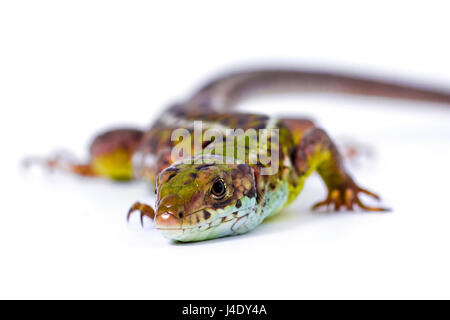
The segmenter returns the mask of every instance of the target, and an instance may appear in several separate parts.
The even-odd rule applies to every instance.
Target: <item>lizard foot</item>
[[[146,216],[153,220],[155,216],[155,214],[154,210],[151,206],[139,202],[135,202],[129,210],[127,216],[127,221],[129,221],[130,216],[136,211],[140,211],[140,221],[142,226],[143,226],[143,222],[144,216]]]
[[[358,195],[359,193],[363,193],[370,196],[380,201],[380,197],[376,194],[372,192],[362,188],[358,187],[355,183],[338,188],[330,189],[326,199],[315,204],[312,208],[314,210],[324,206],[328,208],[331,206],[334,206],[334,211],[339,211],[341,207],[344,207],[350,211],[354,210],[355,206],[360,208],[366,211],[378,212],[389,211],[389,208],[377,207],[372,207],[364,204],[361,200]]]
[[[63,171],[70,172],[82,176],[95,176],[95,175],[90,164],[81,164],[77,162],[73,156],[69,152],[61,151],[56,153],[52,156],[42,158],[36,157],[29,157],[23,160],[22,164],[25,169],[29,169],[32,165],[37,165],[51,172],[57,169]]]

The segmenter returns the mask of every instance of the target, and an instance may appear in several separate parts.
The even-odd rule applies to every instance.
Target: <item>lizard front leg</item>
[[[325,206],[333,206],[335,211],[338,211],[341,207],[345,207],[349,210],[353,210],[356,206],[368,211],[386,211],[386,209],[381,207],[372,207],[363,203],[359,197],[360,192],[366,194],[378,200],[380,199],[376,194],[363,188],[359,187],[345,169],[343,163],[342,158],[333,142],[324,130],[314,127],[305,132],[300,141],[296,149],[294,156],[294,163],[298,176],[299,182],[303,184],[306,177],[314,171],[317,171],[327,186],[328,192],[326,199],[315,204],[313,210]]]

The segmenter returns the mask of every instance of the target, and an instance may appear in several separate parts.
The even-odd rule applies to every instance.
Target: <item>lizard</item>
[[[132,205],[126,218],[139,211],[142,224],[144,217],[150,218],[158,230],[168,239],[184,242],[199,241],[246,233],[254,229],[266,219],[280,211],[295,200],[302,190],[306,180],[313,172],[317,172],[327,188],[327,197],[313,206],[313,210],[324,207],[337,211],[342,209],[380,212],[389,210],[380,206],[368,206],[360,198],[361,193],[380,200],[378,195],[360,186],[346,169],[341,154],[333,141],[326,132],[309,119],[294,117],[274,118],[266,115],[235,111],[233,107],[246,98],[267,93],[300,92],[325,92],[383,97],[437,103],[450,104],[450,91],[435,89],[398,82],[331,72],[290,69],[257,69],[226,73],[210,81],[182,103],[175,104],[166,109],[148,129],[122,128],[108,130],[98,135],[91,144],[89,160],[83,163],[58,157],[46,157],[41,163],[48,167],[68,171],[77,175],[124,181],[143,178],[155,186],[156,203],[154,208],[148,204],[137,202]],[[193,147],[190,139],[173,138],[174,130],[181,129],[199,139],[200,144]],[[184,144],[183,154],[177,158],[172,151]],[[246,136],[246,132],[253,129],[258,133],[265,130],[265,135]],[[266,157],[257,157],[263,148],[267,149]],[[195,125],[200,121],[203,127],[195,133]],[[244,137],[241,143],[235,143],[239,136]],[[239,135],[231,129],[242,129]],[[217,133],[217,137],[211,134],[211,130]]]

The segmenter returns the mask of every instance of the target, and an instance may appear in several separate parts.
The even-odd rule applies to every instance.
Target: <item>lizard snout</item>
[[[185,208],[183,199],[177,195],[168,195],[159,201],[159,203],[154,221],[157,228],[174,228],[179,227],[181,219],[182,219],[184,214]]]

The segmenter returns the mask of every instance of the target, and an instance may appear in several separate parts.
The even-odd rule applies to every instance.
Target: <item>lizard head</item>
[[[258,221],[256,210],[256,198],[255,177],[253,169],[248,164],[225,164],[224,158],[214,157],[203,163],[197,164],[191,159],[176,163],[165,169],[158,175],[156,184],[157,196],[156,206],[155,225],[167,238],[180,241],[198,241],[247,232],[253,221]]]

